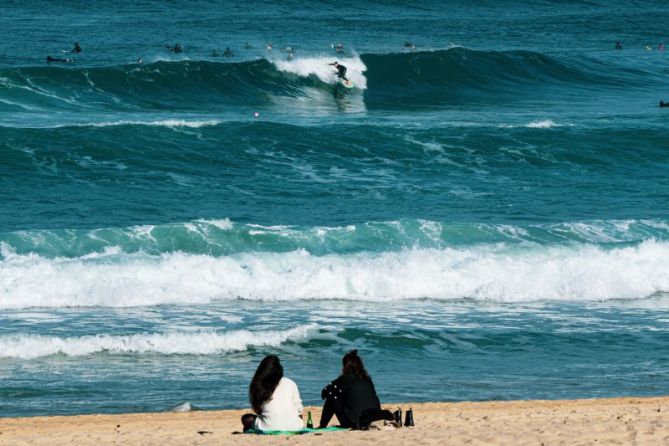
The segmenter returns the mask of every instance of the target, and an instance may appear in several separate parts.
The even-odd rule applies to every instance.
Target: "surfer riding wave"
[[[285,73],[290,73],[304,79],[310,84],[317,78],[322,85],[319,87],[330,89],[334,86],[343,87],[349,89],[355,88],[361,90],[365,90],[367,86],[367,80],[364,73],[368,70],[362,59],[356,55],[344,59],[327,57],[296,57],[291,60],[286,60],[286,58],[272,58],[269,62],[279,71]],[[337,61],[337,66],[333,65]]]
[[[339,64],[336,60],[335,62],[328,64],[335,67],[337,71],[336,75],[345,82],[348,83],[351,81],[345,77],[347,70],[346,66]]]

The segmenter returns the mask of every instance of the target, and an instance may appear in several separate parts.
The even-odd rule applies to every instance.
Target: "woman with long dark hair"
[[[303,408],[298,388],[295,382],[283,376],[283,368],[278,357],[274,355],[269,355],[262,360],[255,373],[249,387],[249,398],[254,414],[246,414],[242,416],[242,421],[245,431],[252,429],[260,431],[280,430],[285,431],[303,430],[302,412]]]
[[[344,355],[342,362],[342,374],[322,390],[321,396],[325,401],[319,427],[323,428],[327,426],[334,414],[342,427],[351,428],[366,428],[371,422],[384,419],[393,420],[392,412],[382,410],[371,378],[366,370],[357,350],[352,350]]]

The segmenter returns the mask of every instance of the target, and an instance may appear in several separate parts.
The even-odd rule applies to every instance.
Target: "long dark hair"
[[[263,404],[271,399],[273,394],[283,375],[283,368],[277,355],[268,355],[260,363],[249,386],[249,399],[254,412],[259,415],[261,414],[261,408]]]
[[[343,365],[342,372],[343,375],[354,375],[362,379],[371,379],[369,375],[365,369],[362,360],[358,355],[358,350],[352,350],[344,355],[342,361]]]

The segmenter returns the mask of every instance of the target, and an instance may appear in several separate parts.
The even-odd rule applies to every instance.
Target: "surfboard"
[[[350,89],[354,88],[354,86],[353,82],[349,80],[345,80],[341,79],[340,82],[341,85],[346,88]]]

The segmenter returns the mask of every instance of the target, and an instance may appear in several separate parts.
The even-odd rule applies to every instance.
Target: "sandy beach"
[[[669,443],[669,397],[573,400],[400,404],[405,409],[412,406],[415,414],[416,427],[377,431],[347,431],[295,436],[263,436],[234,434],[239,428],[239,418],[246,410],[207,411],[184,413],[161,413],[38,417],[0,419],[0,445],[99,445],[103,444],[128,445],[215,445],[227,444],[254,445],[260,444],[275,445],[291,444],[332,446],[360,444],[427,445],[449,444],[500,445],[590,445],[594,444],[629,445],[657,445]],[[308,408],[318,420],[319,408]],[[386,408],[395,409],[395,405]]]

